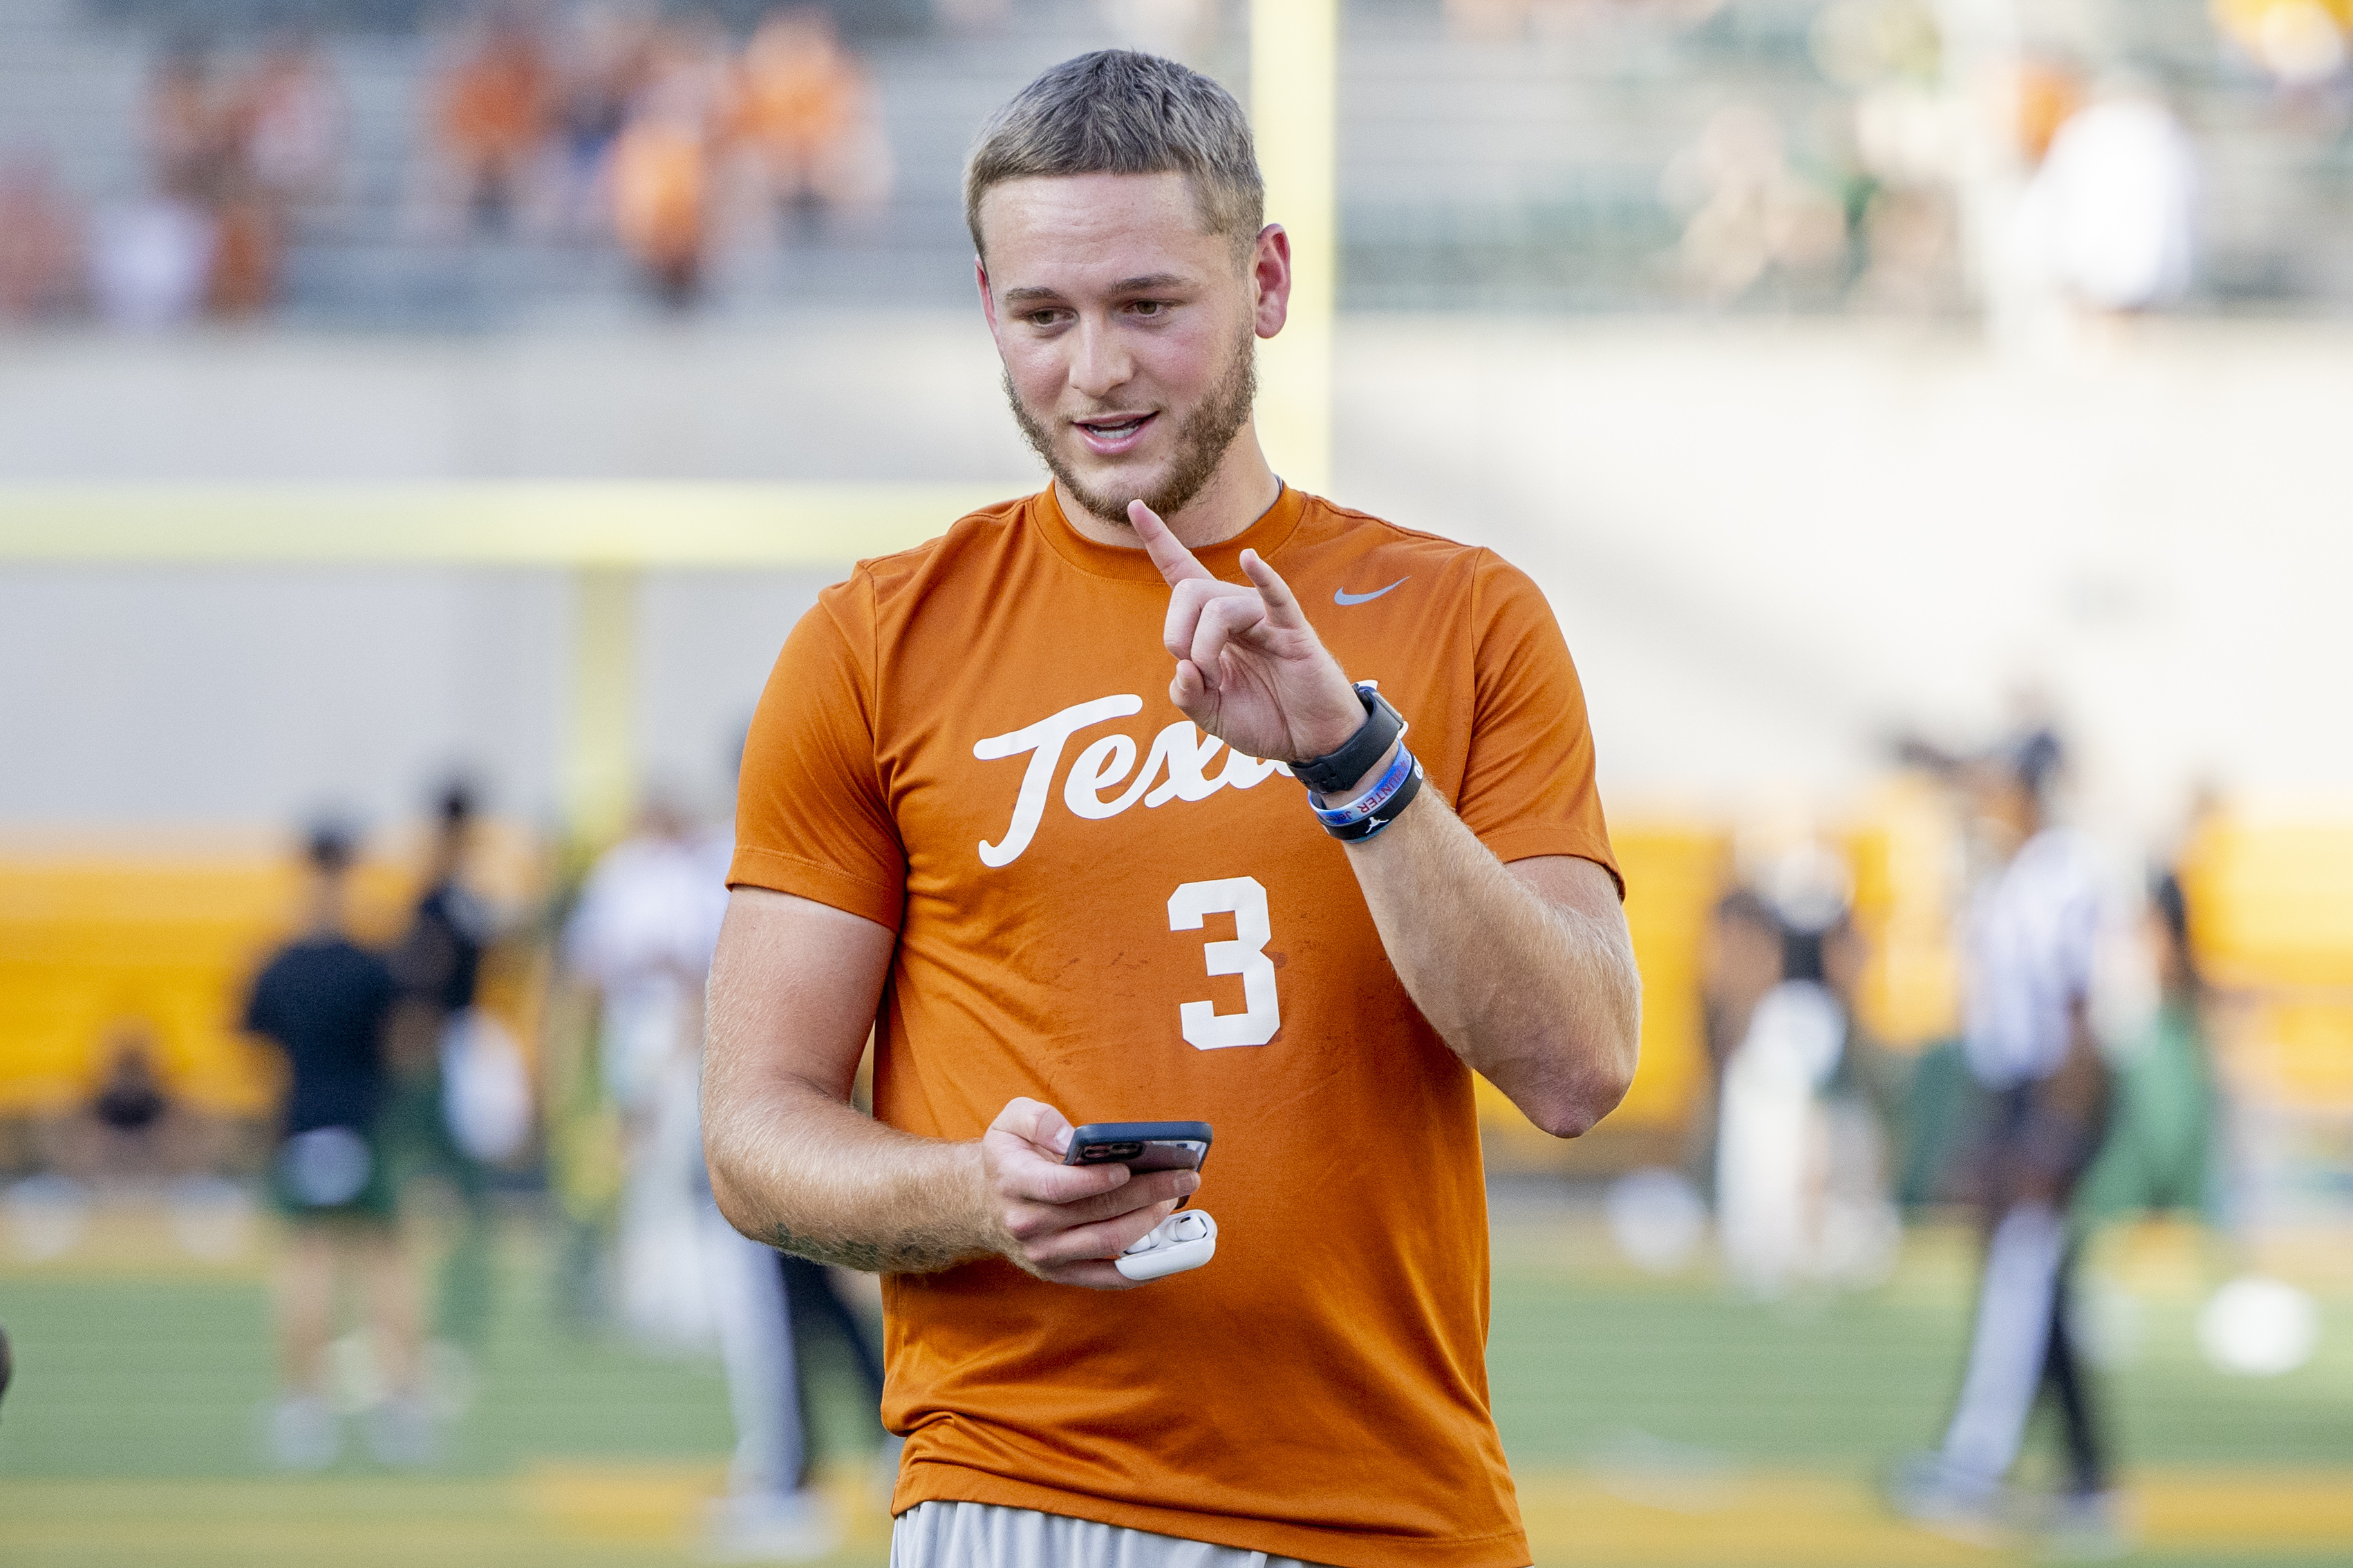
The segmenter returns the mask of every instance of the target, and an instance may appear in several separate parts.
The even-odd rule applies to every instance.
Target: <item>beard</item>
[[[1023,404],[1007,371],[1003,385],[1014,419],[1027,441],[1069,495],[1092,515],[1113,525],[1130,526],[1125,511],[1131,500],[1139,500],[1164,520],[1181,510],[1205,488],[1251,413],[1256,394],[1254,331],[1245,329],[1224,374],[1202,402],[1185,417],[1177,432],[1176,455],[1166,472],[1145,494],[1114,494],[1092,489],[1079,479],[1055,447],[1050,431]]]

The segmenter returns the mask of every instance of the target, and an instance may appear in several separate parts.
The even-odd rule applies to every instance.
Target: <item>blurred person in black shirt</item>
[[[466,1354],[477,1353],[487,1329],[491,1286],[489,1173],[453,1134],[448,1110],[448,1055],[476,1003],[483,958],[492,927],[490,911],[461,880],[477,818],[473,791],[461,781],[448,785],[437,803],[435,835],[422,879],[425,889],[390,963],[398,995],[392,1030],[391,1077],[384,1140],[396,1193],[421,1176],[447,1181],[462,1205],[462,1220],[441,1271],[434,1316],[435,1338]]]
[[[54,1163],[66,1175],[87,1181],[173,1177],[203,1162],[195,1129],[158,1069],[156,1042],[152,1026],[136,1017],[119,1020],[109,1032],[103,1049],[107,1066],[93,1095],[65,1123]]]
[[[450,784],[438,803],[436,836],[424,877],[425,889],[396,961],[403,996],[427,1004],[446,1017],[474,1005],[490,927],[489,911],[460,880],[477,813],[472,789],[463,782]]]
[[[172,1106],[159,1083],[143,1042],[134,1036],[120,1044],[112,1064],[91,1105],[92,1118],[111,1131],[126,1134],[144,1133],[160,1125]]]
[[[391,1395],[372,1412],[370,1447],[385,1462],[419,1462],[429,1456],[432,1431],[418,1394],[417,1317],[411,1277],[396,1235],[393,1190],[377,1129],[385,1094],[385,1035],[396,994],[389,965],[352,940],[346,922],[345,884],[353,854],[350,837],[339,829],[322,828],[310,840],[310,930],[274,956],[253,985],[244,1026],[281,1048],[290,1069],[280,1145],[272,1166],[272,1194],[290,1226],[276,1285],[282,1389],[269,1430],[272,1458],[286,1468],[320,1468],[335,1460],[342,1440],[330,1394],[329,1348],[338,1274],[357,1275],[371,1321],[372,1349]]]

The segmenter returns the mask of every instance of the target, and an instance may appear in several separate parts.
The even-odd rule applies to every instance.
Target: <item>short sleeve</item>
[[[860,577],[826,590],[792,631],[772,671],[748,735],[739,786],[736,842],[727,878],[729,887],[752,886],[800,896],[897,929],[903,910],[906,857],[879,778],[875,761],[871,586]]]
[[[264,969],[255,983],[246,1006],[241,1026],[245,1032],[280,1042],[286,1037],[278,1001],[280,989],[279,966],[274,963]]]
[[[2090,854],[2079,854],[2066,868],[2070,874],[2058,901],[2054,935],[2055,958],[2063,988],[2069,1003],[2089,999],[2094,987],[2099,963],[2101,937],[2108,917],[2106,898]]]
[[[1505,862],[1539,856],[1569,855],[1593,860],[1609,871],[1623,897],[1624,884],[1610,847],[1595,777],[1595,752],[1580,682],[1563,637],[1541,592],[1525,574],[1482,551],[1473,587],[1477,633],[1474,710],[1471,740],[1456,810],[1489,849]]]

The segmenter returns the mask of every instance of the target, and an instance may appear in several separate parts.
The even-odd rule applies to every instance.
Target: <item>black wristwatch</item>
[[[1353,688],[1366,711],[1366,721],[1347,742],[1330,753],[1290,763],[1293,774],[1315,794],[1328,796],[1348,788],[1379,763],[1390,747],[1406,728],[1406,721],[1371,681],[1359,681]]]

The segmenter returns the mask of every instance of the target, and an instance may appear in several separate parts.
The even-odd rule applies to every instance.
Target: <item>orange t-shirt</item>
[[[1216,1136],[1197,1203],[1219,1222],[1211,1264],[1124,1294],[1044,1284],[999,1259],[886,1279],[887,1426],[908,1437],[893,1511],[933,1499],[1006,1504],[1351,1568],[1411,1564],[1511,1567],[1530,1561],[1487,1390],[1488,1227],[1471,1074],[1422,1017],[1390,968],[1343,847],[1314,823],[1299,784],[1199,734],[1166,700],[1173,664],[1160,644],[1168,592],[1144,552],[1096,544],[1068,526],[1050,490],[965,517],[931,544],[861,564],[793,629],[748,738],[731,883],[784,890],[867,917],[900,933],[876,1033],[875,1114],[911,1133],[972,1140],[1018,1095],[1053,1104],[1073,1121],[1206,1120]],[[1493,553],[1396,526],[1289,489],[1240,538],[1196,553],[1227,581],[1250,546],[1282,572],[1351,679],[1375,679],[1411,724],[1409,741],[1435,786],[1500,858],[1577,855],[1612,868],[1581,689],[1541,592]]]

